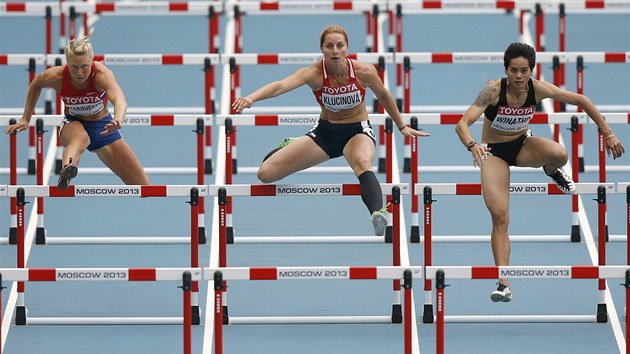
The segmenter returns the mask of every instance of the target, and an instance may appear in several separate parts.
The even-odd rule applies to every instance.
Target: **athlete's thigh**
[[[82,139],[87,141],[88,146],[90,141],[89,136],[85,129],[81,123],[77,121],[72,121],[64,124],[60,132],[59,138],[61,143],[64,147],[68,145],[77,139]]]
[[[309,136],[303,136],[283,148],[279,150],[267,159],[263,164],[267,168],[271,168],[277,171],[281,171],[282,175],[286,176],[298,171],[314,166],[325,161],[330,160],[328,156]]]
[[[364,134],[357,134],[349,140],[343,150],[344,156],[353,169],[364,167],[363,165],[369,164],[370,169],[375,156],[375,147],[374,142],[371,138]]]
[[[521,167],[540,167],[553,156],[565,149],[561,145],[550,139],[536,136],[530,136],[525,141],[516,159],[517,165]]]
[[[509,205],[509,196],[510,174],[509,165],[503,160],[494,156],[489,156],[489,158],[482,163],[481,170],[481,185],[485,204],[491,212],[501,210],[506,211]]]
[[[100,160],[126,183],[129,184],[144,184],[146,181],[146,175],[140,162],[131,148],[124,139],[119,139],[111,143],[96,150],[95,151]]]

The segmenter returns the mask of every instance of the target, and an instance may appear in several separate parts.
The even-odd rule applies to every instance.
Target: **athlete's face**
[[[87,81],[91,70],[92,60],[87,56],[80,56],[72,55],[67,58],[67,64],[69,69],[71,80],[73,84],[78,85],[82,84]]]
[[[347,57],[348,45],[344,35],[340,33],[328,33],[325,37],[321,50],[326,60],[336,61]]]
[[[526,86],[532,74],[532,70],[530,69],[529,62],[526,58],[522,57],[518,57],[511,60],[506,72],[510,85],[514,85],[518,89],[526,89]]]

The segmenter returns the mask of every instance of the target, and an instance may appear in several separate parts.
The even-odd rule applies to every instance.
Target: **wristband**
[[[477,143],[477,142],[473,140],[469,142],[467,146],[467,150],[470,151],[471,151],[472,147],[473,147],[478,144]]]
[[[399,131],[401,131],[407,127],[409,125],[405,124],[401,127],[397,129],[399,129]]]

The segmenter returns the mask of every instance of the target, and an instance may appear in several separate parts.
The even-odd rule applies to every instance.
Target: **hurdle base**
[[[200,325],[201,321],[201,313],[200,308],[197,304],[196,306],[191,306],[191,324],[194,325]]]
[[[62,165],[62,160],[60,159],[56,159],[55,164],[55,174],[58,175],[59,175],[61,171],[63,166]]]
[[[26,317],[27,310],[25,306],[17,306],[16,308],[15,321],[15,325],[26,325]]]
[[[28,162],[27,173],[30,175],[35,175],[36,173],[36,167],[35,160],[33,159],[29,159]]]
[[[44,227],[37,227],[36,230],[35,244],[41,245],[46,244],[46,231]]]
[[[379,158],[378,161],[378,173],[385,173],[386,171],[386,162],[385,158]]]
[[[388,226],[386,227],[385,236],[385,243],[393,243],[393,228],[392,226]]]
[[[394,323],[402,323],[403,319],[402,310],[402,308],[401,304],[393,304],[392,307],[392,311],[391,322]]]
[[[571,230],[571,239],[570,237],[571,242],[575,242],[577,243],[581,242],[581,235],[580,226],[578,225],[572,225]]]
[[[233,226],[230,226],[226,227],[226,243],[229,244],[233,244],[234,242],[234,231]]]
[[[410,243],[420,243],[420,237],[419,226],[417,225],[413,225],[411,226],[410,237]]]
[[[198,244],[206,244],[207,242],[205,226],[202,226],[198,227]]]
[[[10,227],[9,230],[9,235],[8,240],[9,244],[13,245],[17,244],[17,228],[15,227]]]
[[[433,308],[432,304],[424,304],[423,311],[423,323],[434,323],[434,319]]]
[[[222,319],[222,323],[225,325],[230,324],[230,320],[228,310],[228,306],[226,305],[224,305],[222,309],[223,318]]]
[[[214,173],[213,172],[212,159],[205,159],[204,164],[204,174],[210,175]]]
[[[597,313],[596,317],[597,323],[607,323],[608,321],[607,311],[607,307],[605,303],[601,303],[597,305]]]
[[[410,173],[411,171],[411,160],[409,157],[405,157],[404,159],[403,168],[403,173]]]

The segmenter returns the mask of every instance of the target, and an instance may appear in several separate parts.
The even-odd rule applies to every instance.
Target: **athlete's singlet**
[[[508,106],[506,94],[507,79],[502,77],[501,82],[501,90],[499,99],[497,105],[487,107],[484,113],[485,117],[492,122],[491,127],[500,131],[507,132],[517,132],[525,130],[533,116],[536,108],[536,103],[532,80],[530,79],[527,85],[529,88],[525,102],[521,107]]]
[[[331,86],[329,78],[327,74],[325,63],[325,59],[322,60],[323,82],[322,88],[316,91],[313,91],[317,101],[321,106],[332,112],[338,112],[345,109],[349,109],[358,106],[364,101],[365,95],[365,90],[360,86],[356,77],[352,60],[346,58],[348,66],[350,82],[348,84],[339,86]]]
[[[67,110],[66,114],[80,117],[93,115],[104,110],[107,104],[107,99],[105,91],[98,92],[95,87],[95,65],[93,62],[86,87],[80,90],[75,89],[72,85],[68,66],[66,65],[64,68],[62,79],[62,85],[60,95]]]

